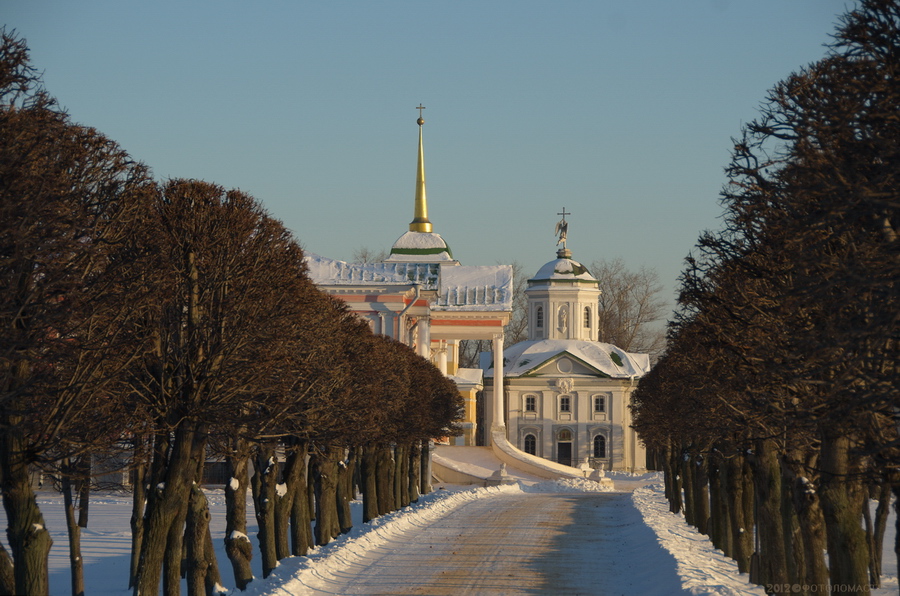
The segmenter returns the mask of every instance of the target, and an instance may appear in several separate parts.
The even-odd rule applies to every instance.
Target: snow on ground
[[[286,583],[305,574],[323,576],[401,532],[420,527],[474,500],[495,498],[514,493],[599,490],[595,482],[575,479],[559,483],[548,482],[526,483],[490,488],[476,488],[444,485],[412,505],[365,525],[361,523],[361,503],[354,503],[354,530],[329,544],[317,548],[307,557],[285,559],[268,579],[255,581],[245,594],[256,596],[285,594]],[[669,513],[658,474],[637,476],[621,473],[610,473],[618,488],[638,486],[631,496],[632,503],[660,545],[673,555],[683,589],[689,593],[729,596],[763,594],[760,587],[747,584],[747,575],[738,575],[735,563],[713,548],[708,539],[686,524],[682,516]],[[86,591],[90,594],[123,596],[130,593],[127,586],[130,545],[130,495],[98,494],[91,500],[89,525],[82,535],[85,565]],[[39,503],[54,539],[50,557],[52,595],[69,594],[68,549],[61,498],[58,494],[44,492],[39,494]],[[208,490],[212,517],[211,526],[224,586],[234,586],[229,563],[224,553],[224,493],[220,490]],[[897,564],[892,549],[895,532],[893,516],[885,539],[884,586],[872,593],[877,596],[898,593]],[[672,574],[672,570],[648,566],[646,573],[664,577]],[[259,556],[255,553],[253,562],[256,576],[260,577]],[[0,510],[0,521],[5,525],[5,514]],[[591,558],[588,551],[584,556],[586,565]],[[250,526],[249,532],[254,536],[257,528]],[[620,593],[629,593],[624,584]],[[648,543],[648,550],[658,546]]]

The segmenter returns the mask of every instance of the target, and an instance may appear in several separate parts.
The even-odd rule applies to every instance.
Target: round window
[[[573,368],[573,362],[567,358],[562,358],[557,361],[557,367],[560,373],[568,373],[572,372]]]

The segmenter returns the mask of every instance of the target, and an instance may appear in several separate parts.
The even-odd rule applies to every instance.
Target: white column
[[[494,375],[494,382],[493,386],[494,396],[493,423],[492,428],[505,428],[505,415],[503,401],[504,392],[503,359],[503,333],[493,335]]]
[[[439,344],[438,353],[438,367],[442,374],[447,375],[448,367],[448,355],[447,353],[448,347],[445,341],[441,340]]]
[[[421,356],[429,360],[431,356],[431,343],[430,320],[430,316],[423,316],[418,318],[418,351]]]

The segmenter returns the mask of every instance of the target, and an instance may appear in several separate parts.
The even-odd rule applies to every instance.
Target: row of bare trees
[[[671,510],[683,514],[768,592],[868,594],[880,582],[882,545],[892,493],[900,494],[898,416],[898,317],[900,313],[900,244],[898,230],[900,199],[900,4],[895,0],[863,0],[840,23],[826,57],[779,83],[769,94],[758,118],[746,125],[735,146],[722,199],[726,225],[722,231],[703,234],[682,278],[679,315],[670,328],[668,351],[635,392],[635,423],[648,445],[661,453]],[[869,499],[877,501],[873,517]]]
[[[65,493],[71,549],[73,595],[84,593],[78,532],[86,522],[86,479],[93,461],[128,461],[134,486],[131,581],[135,594],[178,594],[185,576],[190,594],[213,594],[221,580],[209,530],[206,499],[199,488],[205,463],[211,456],[225,460],[228,469],[226,549],[238,588],[244,589],[252,579],[246,512],[252,498],[264,576],[285,556],[306,554],[313,544],[323,544],[350,528],[349,501],[362,492],[366,521],[407,504],[429,489],[423,454],[429,439],[455,433],[461,405],[456,387],[433,366],[401,343],[374,334],[340,302],[319,292],[307,278],[301,250],[288,230],[247,193],[195,180],[153,181],[147,169],[97,131],[73,123],[42,88],[23,39],[3,30],[0,51],[0,487],[7,518],[8,552],[0,543],[0,592],[8,594],[47,594],[50,540],[29,475],[37,467],[60,479]],[[75,520],[73,492],[81,495],[82,517]]]

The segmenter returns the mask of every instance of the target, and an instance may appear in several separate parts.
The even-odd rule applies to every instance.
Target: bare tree
[[[361,247],[354,250],[352,254],[353,262],[366,264],[369,263],[378,263],[383,261],[388,258],[389,254],[388,252],[382,249],[374,250],[368,247]]]
[[[894,75],[900,50],[900,4],[894,0],[864,0],[842,19],[828,56],[775,85],[756,119],[747,124],[735,143],[723,196],[725,230],[700,236],[697,258],[689,257],[679,300],[682,310],[672,328],[670,348],[660,364],[635,393],[635,422],[658,446],[666,435],[691,457],[720,458],[713,448],[689,451],[689,443],[706,445],[729,433],[735,446],[720,453],[742,460],[752,469],[754,511],[743,517],[755,520],[759,560],[753,582],[809,586],[809,593],[839,588],[866,594],[879,583],[881,532],[867,515],[870,484],[878,485],[881,517],[887,512],[887,483],[897,492],[898,441],[896,387],[898,364],[898,209],[895,178],[900,167],[900,149],[897,113],[900,91]],[[687,487],[706,483],[710,478],[691,477],[695,468],[672,469],[685,483],[685,515],[695,515]]]
[[[122,334],[125,324],[140,311],[141,297],[125,298],[123,279],[133,261],[130,240],[148,181],[146,169],[132,161],[116,144],[92,129],[74,125],[43,90],[29,61],[26,43],[3,30],[0,45],[0,430],[0,486],[9,524],[7,532],[14,563],[15,593],[39,594],[48,592],[47,558],[51,540],[30,485],[29,466],[53,466],[60,460],[99,448],[98,440],[108,444],[129,416],[115,397],[123,369],[138,350]]]
[[[156,433],[141,555],[134,587],[136,594],[152,594],[158,591],[164,563],[166,593],[178,592],[184,527],[193,483],[205,458],[208,435],[225,420],[233,424],[245,415],[279,417],[289,404],[289,366],[294,335],[305,313],[296,294],[306,283],[301,250],[285,227],[271,218],[251,195],[195,180],[171,180],[156,195],[144,237],[156,257],[155,266],[147,271],[147,280],[158,292],[154,308],[135,332],[144,334],[150,345],[132,379],[137,408],[145,412]],[[194,544],[194,553],[206,552]]]
[[[621,258],[609,261],[603,260],[591,262],[590,271],[600,283],[601,294],[599,301],[599,341],[613,344],[626,351],[651,354],[655,359],[665,349],[665,337],[664,320],[666,303],[660,296],[662,289],[657,272],[643,267],[637,271],[629,271]]]

